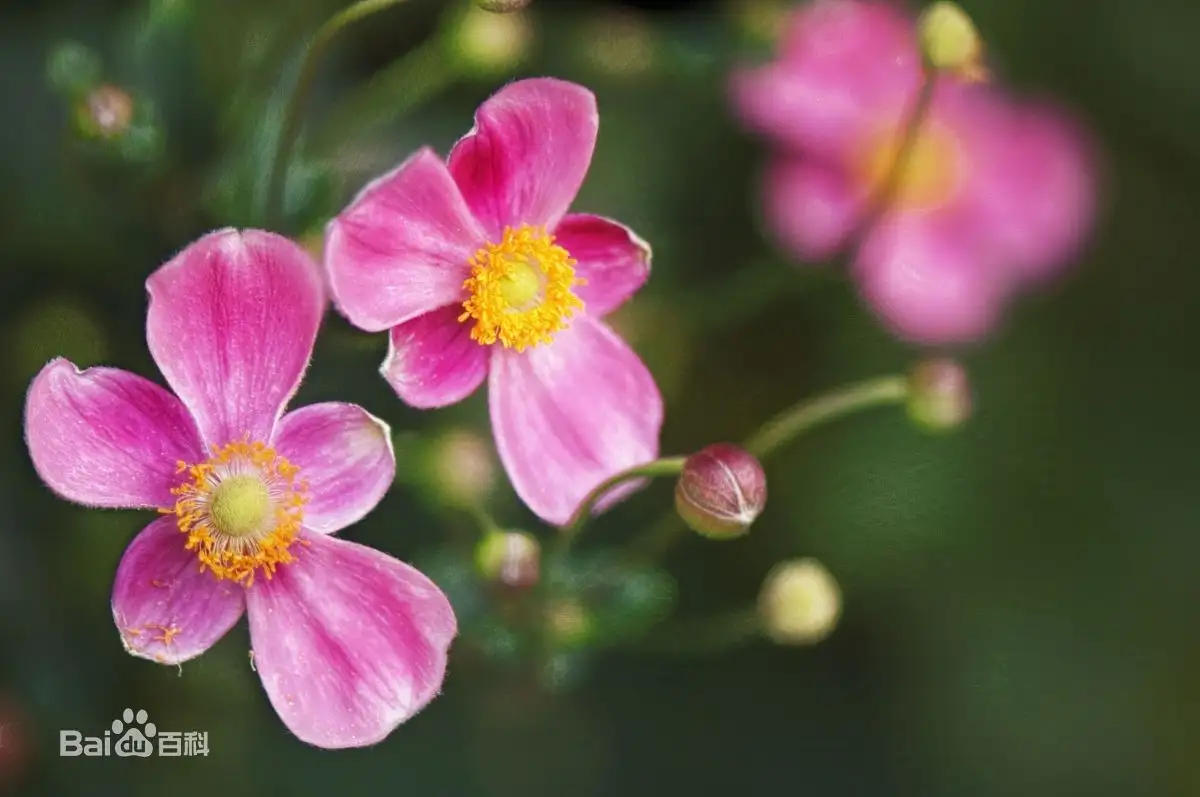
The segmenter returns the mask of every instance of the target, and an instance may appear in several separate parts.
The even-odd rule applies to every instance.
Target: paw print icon
[[[155,749],[153,740],[157,732],[156,726],[148,721],[148,714],[144,709],[136,712],[127,707],[123,712],[121,719],[114,720],[111,727],[113,735],[117,737],[113,747],[117,757],[150,757]]]

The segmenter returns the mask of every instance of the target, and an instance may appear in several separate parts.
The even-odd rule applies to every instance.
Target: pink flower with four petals
[[[381,500],[394,479],[395,463],[388,426],[354,404],[322,403],[283,413],[307,367],[326,302],[317,267],[297,245],[272,233],[228,230],[208,234],[148,278],[147,345],[174,394],[133,373],[110,368],[79,369],[64,359],[53,360],[36,377],[26,398],[26,436],[33,463],[44,482],[65,499],[90,506],[158,509],[163,514],[134,538],[119,563],[112,598],[113,617],[130,654],[173,665],[200,655],[225,634],[244,613],[248,616],[255,668],[277,713],[300,740],[329,749],[373,744],[425,706],[440,690],[457,621],[444,594],[419,571],[376,550],[331,536],[362,518]]]
[[[617,471],[656,459],[664,407],[654,379],[639,358],[602,320],[645,284],[650,268],[650,248],[624,225],[593,215],[567,213],[588,170],[597,137],[598,117],[594,95],[579,85],[552,79],[529,79],[507,85],[477,109],[474,129],[455,145],[446,162],[423,148],[390,173],[371,183],[327,228],[325,262],[336,305],[355,326],[370,331],[390,330],[390,348],[381,372],[403,401],[417,408],[441,407],[466,399],[488,378],[491,419],[498,452],[519,497],[546,522],[563,524],[590,490]],[[629,492],[632,486],[607,497],[603,507]]]
[[[896,335],[919,343],[951,343],[980,338],[995,326],[1009,297],[1058,273],[1079,247],[1092,223],[1095,186],[1090,147],[1081,132],[1060,113],[1047,106],[1014,103],[992,86],[938,74],[934,79],[930,104],[887,210],[856,252],[852,270],[867,301]],[[733,75],[734,102],[745,122],[780,144],[765,184],[767,223],[782,243],[804,260],[825,260],[846,244],[894,166],[903,130],[925,79],[915,24],[901,6],[881,0],[817,0],[795,11],[773,62]]]

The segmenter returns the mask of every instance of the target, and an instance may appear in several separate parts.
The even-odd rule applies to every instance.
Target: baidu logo
[[[125,708],[120,718],[113,720],[110,730],[105,730],[102,736],[85,736],[77,730],[60,730],[60,757],[107,757],[111,756],[148,758],[156,754],[160,756],[185,756],[208,755],[207,732],[173,732],[161,731],[150,721],[145,710]]]

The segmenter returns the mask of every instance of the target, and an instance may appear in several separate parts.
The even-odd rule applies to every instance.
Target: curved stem
[[[749,452],[762,459],[807,430],[823,423],[864,409],[903,402],[908,397],[908,380],[902,376],[886,376],[854,384],[817,397],[799,402],[768,421],[744,443],[745,447]]]
[[[819,425],[859,411],[876,407],[903,403],[908,397],[908,381],[904,376],[881,377],[850,385],[826,394],[799,402],[766,422],[745,442],[744,447],[760,459],[764,459],[798,436]],[[669,511],[633,542],[628,550],[628,556],[634,560],[653,561],[667,551],[686,532],[686,527],[674,511]]]
[[[322,55],[338,32],[343,28],[376,12],[397,4],[405,0],[361,0],[332,15],[317,31],[307,48],[294,86],[288,100],[270,169],[266,197],[266,221],[268,226],[277,227],[284,200],[282,196],[286,180],[287,166],[299,132],[301,117],[315,78],[317,67]]]
[[[642,478],[651,478],[662,476],[676,475],[681,473],[686,457],[672,457],[661,459],[622,471],[603,481],[584,498],[567,524],[560,531],[563,548],[567,547],[582,530],[598,502],[612,489],[626,482]]]

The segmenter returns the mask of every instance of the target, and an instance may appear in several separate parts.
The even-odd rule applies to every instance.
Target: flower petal
[[[474,129],[456,144],[448,159],[449,169],[471,208],[493,239],[497,241],[504,227],[526,224],[553,229],[572,204],[588,170],[597,138],[599,120],[595,97],[588,89],[573,83],[547,77],[517,81],[499,90],[476,110]]]
[[[368,331],[380,331],[462,298],[462,286],[469,274],[469,260],[486,241],[487,235],[472,215],[442,160],[426,147],[410,157],[396,169],[372,182],[328,225],[324,258],[334,299],[338,307],[354,325]]]
[[[861,137],[875,130],[898,123],[922,83],[921,57],[912,22],[897,3],[851,0],[820,0],[800,7],[791,18],[778,59],[768,65],[735,73],[732,83],[733,103],[748,126],[808,154],[841,159],[862,144]]]
[[[459,322],[458,318],[462,311],[461,305],[453,305],[426,314],[393,328],[389,336],[389,350],[380,372],[404,402],[414,407],[424,409],[446,406],[459,402],[473,393],[482,383],[488,368],[488,348],[470,338],[471,324]]]
[[[780,243],[803,260],[822,261],[837,253],[866,211],[868,199],[841,170],[805,158],[782,158],[772,165],[765,179],[765,221]]]
[[[457,632],[456,619],[446,596],[419,571],[378,551],[334,537],[309,534],[296,562],[279,569],[273,578],[258,581],[247,593],[249,623],[255,664],[271,703],[290,730],[303,741],[326,749],[374,745],[423,708],[439,692],[445,673],[448,649]]]
[[[322,533],[335,532],[360,520],[376,506],[390,488],[395,476],[395,460],[389,426],[356,405],[330,402],[307,406],[286,414],[280,421],[274,442],[275,449],[291,463],[300,469],[299,477],[308,485],[308,501],[303,508],[305,528]]]
[[[589,214],[569,214],[563,218],[554,232],[555,242],[566,250],[576,262],[576,275],[587,282],[575,288],[575,292],[584,303],[586,312],[596,317],[601,317],[615,310],[641,288],[649,277],[651,265],[651,247],[627,227],[609,219]]]
[[[222,637],[241,617],[245,604],[245,588],[229,581],[216,579],[209,571],[202,572],[195,554],[185,549],[186,537],[178,529],[174,517],[163,517],[151,523],[135,537],[123,555],[117,570],[112,597],[112,613],[126,650],[132,655],[166,664],[178,664],[201,654]]]
[[[26,399],[25,433],[33,465],[45,483],[60,496],[82,504],[106,507],[169,507],[176,501],[169,491],[176,480],[177,462],[202,460],[204,450],[192,420],[182,403],[165,389],[135,374],[111,368],[92,368],[82,371],[61,357],[47,364],[33,381]]]
[[[192,412],[207,445],[219,445],[248,436],[250,440],[269,441],[278,418],[298,387],[309,360],[326,301],[317,268],[302,248],[286,238],[258,230],[223,230],[201,237],[147,279],[150,301],[147,323],[147,343],[166,380]]]
[[[1004,303],[1011,292],[1012,282],[1008,272],[982,256],[978,249],[954,233],[956,228],[925,218],[899,217],[882,224],[873,231],[858,254],[857,275],[863,296],[894,335],[907,341],[924,344],[947,344],[972,342],[982,338],[998,323]]]
[[[649,371],[635,353],[603,323],[585,315],[557,334],[554,343],[519,352],[498,348],[494,354],[489,385],[491,417],[499,455],[519,496],[541,519],[554,524],[565,523],[587,493],[605,479],[626,468],[656,459],[663,416],[662,398]]]

